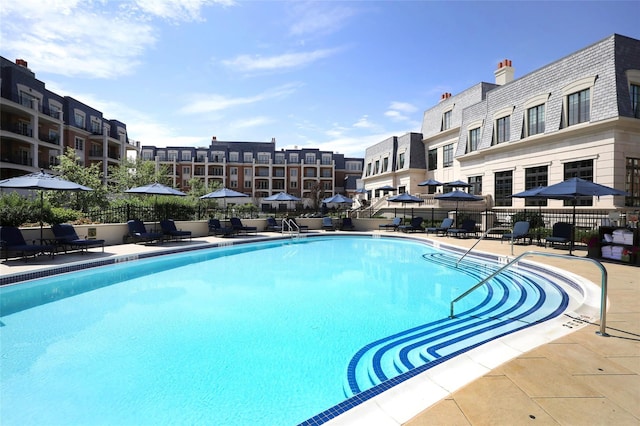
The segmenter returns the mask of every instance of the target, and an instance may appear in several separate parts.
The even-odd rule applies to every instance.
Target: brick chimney
[[[514,80],[514,69],[512,66],[512,61],[508,59],[504,59],[504,60],[498,63],[498,69],[494,71],[495,79],[495,83],[498,85],[503,85],[510,82]]]
[[[217,140],[217,137],[216,136],[212,136],[211,141],[212,139],[212,143],[213,142]]]
[[[446,92],[441,95],[440,103],[441,102],[445,100],[448,99],[452,96],[451,93]]]
[[[25,68],[28,68],[28,64],[26,60],[22,59],[16,59],[15,62],[16,64]]]

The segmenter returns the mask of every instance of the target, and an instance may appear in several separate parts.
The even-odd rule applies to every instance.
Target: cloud
[[[326,58],[335,54],[344,49],[341,48],[335,48],[333,49],[320,49],[308,52],[288,53],[267,57],[257,55],[253,56],[249,55],[240,55],[232,59],[222,61],[227,67],[244,72],[263,71],[284,70],[303,67],[322,59]]]
[[[245,105],[249,105],[287,96],[295,92],[299,85],[294,83],[281,86],[252,96],[240,97],[227,97],[217,94],[193,94],[187,104],[178,111],[182,114],[201,114],[224,110]]]
[[[206,6],[217,4],[224,6],[233,6],[237,3],[233,0],[140,0],[136,0],[134,3],[128,6],[132,10],[137,10],[145,14],[152,15],[170,21],[183,21],[187,22],[194,21],[203,21],[200,13],[201,9]]]
[[[383,114],[394,121],[407,121],[411,120],[410,115],[418,110],[415,106],[409,103],[393,101],[388,108],[388,110]]]
[[[270,118],[262,116],[258,116],[258,117],[236,120],[229,124],[229,128],[248,128],[257,127],[270,124],[274,121]]]
[[[292,23],[289,30],[289,34],[293,36],[304,36],[309,35],[318,36],[322,36],[334,33],[341,29],[345,25],[348,20],[356,14],[356,10],[347,6],[334,4],[327,2],[306,2],[295,4],[293,8],[290,10]]]

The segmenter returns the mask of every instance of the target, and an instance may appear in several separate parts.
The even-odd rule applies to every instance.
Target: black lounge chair
[[[471,219],[464,219],[460,227],[461,228],[449,228],[446,233],[457,237],[466,236],[469,234],[476,234],[476,224],[475,220]]]
[[[565,222],[558,222],[553,225],[552,230],[552,234],[545,239],[545,248],[549,243],[552,247],[555,244],[569,244],[571,240],[572,234],[572,224]]]
[[[340,229],[344,231],[351,231],[355,230],[355,226],[354,226],[351,218],[350,217],[346,217],[342,219],[342,222],[340,226]]]
[[[265,229],[266,231],[277,232],[282,232],[282,226],[278,224],[275,218],[271,217],[267,217],[267,225]]]
[[[104,252],[105,239],[88,239],[80,238],[74,228],[72,224],[54,224],[51,229],[55,237],[56,244],[64,249],[66,254],[67,249],[73,250],[88,251],[89,248],[94,247],[102,247],[102,252]]]
[[[160,220],[160,225],[164,235],[170,239],[178,240],[180,239],[184,239],[188,238],[190,241],[192,238],[192,231],[186,231],[178,230],[175,224],[175,221],[171,219]]]
[[[441,235],[445,235],[448,230],[453,226],[453,219],[451,218],[445,218],[442,222],[439,227],[430,227],[426,228],[426,230],[427,234],[431,233],[435,233],[438,235],[443,234]]]
[[[157,241],[162,243],[163,239],[163,234],[155,232],[147,232],[146,228],[143,222],[138,219],[134,219],[127,222],[129,232],[129,236],[134,243],[143,242],[150,242]]]
[[[423,218],[421,217],[414,217],[413,219],[412,217],[410,224],[406,225],[402,225],[398,226],[398,230],[406,233],[407,232],[424,232],[424,228],[422,226]]]
[[[209,235],[220,236],[224,237],[227,236],[232,236],[235,232],[233,228],[229,227],[223,227],[219,219],[211,218],[208,222]]]
[[[335,227],[333,223],[333,219],[330,217],[323,217],[322,220],[322,229],[326,231],[335,231]]]
[[[519,221],[514,224],[513,231],[514,232],[502,234],[502,241],[507,240],[513,240],[514,242],[524,238],[525,241],[528,237],[530,245],[532,239],[529,233],[530,225],[529,221]]]
[[[257,227],[253,226],[244,226],[242,222],[239,218],[235,217],[231,217],[230,220],[231,226],[236,234],[244,233],[245,234],[252,233],[257,234]]]
[[[391,223],[383,224],[379,225],[380,230],[384,229],[389,230],[396,231],[399,226],[400,226],[401,222],[401,218],[399,217],[394,217],[394,218]]]
[[[27,244],[19,228],[11,226],[0,226],[0,243],[5,255],[5,260],[9,259],[9,253],[14,253],[22,256],[25,261],[26,261],[29,255],[33,255],[34,257],[39,254],[43,254],[48,253],[52,257],[54,256],[56,249],[55,245],[43,244]]]

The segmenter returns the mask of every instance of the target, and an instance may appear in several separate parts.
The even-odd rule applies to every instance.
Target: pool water
[[[477,282],[475,277],[439,263],[425,261],[423,255],[438,251],[421,243],[393,238],[345,237],[316,237],[204,250],[125,263],[1,288],[2,310],[0,336],[2,362],[0,410],[3,425],[52,424],[157,424],[276,425],[297,424],[344,400],[346,371],[353,356],[372,342],[449,316],[449,301]],[[461,312],[481,303],[488,295],[482,288],[459,303]]]

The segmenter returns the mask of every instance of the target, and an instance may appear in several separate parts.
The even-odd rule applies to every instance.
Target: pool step
[[[445,318],[404,331],[369,344],[356,353],[349,364],[345,386],[345,395],[349,397],[418,367],[438,363],[444,358],[449,358],[495,338],[529,326],[557,315],[566,305],[566,300],[562,296],[558,305],[541,309],[546,297],[545,291],[557,291],[562,294],[555,286],[545,286],[544,290],[527,275],[516,272],[509,272],[489,281],[487,285],[489,295],[484,302],[474,308],[462,313],[456,312],[456,318]],[[447,259],[439,258],[436,262],[452,265]]]

